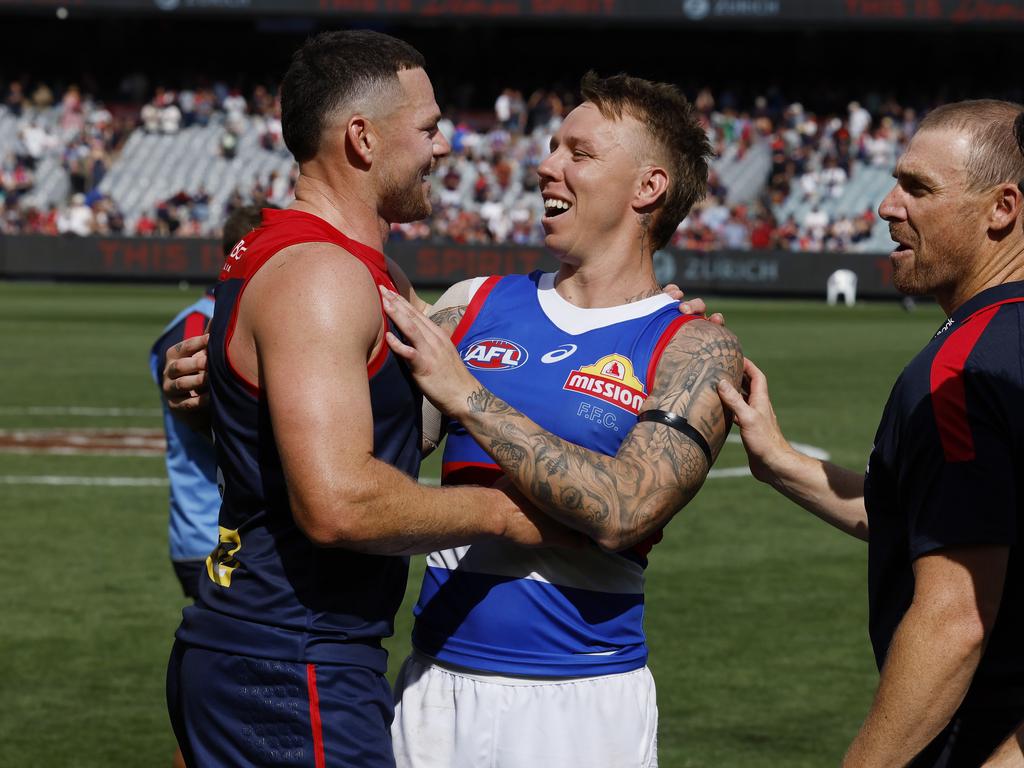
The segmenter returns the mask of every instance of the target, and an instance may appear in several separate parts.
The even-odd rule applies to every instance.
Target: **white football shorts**
[[[403,664],[395,684],[396,707],[392,733],[397,768],[657,768],[657,707],[654,681],[648,667],[625,673],[583,678],[534,679],[493,675],[442,664],[415,652]]]

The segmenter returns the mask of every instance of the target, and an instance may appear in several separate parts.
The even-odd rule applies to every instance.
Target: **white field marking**
[[[156,487],[165,486],[169,483],[166,478],[152,477],[90,477],[46,475],[27,476],[15,475],[0,475],[0,485],[32,485],[55,486],[92,486],[115,487]]]
[[[70,406],[5,406],[0,408],[0,415],[17,415],[60,416],[64,415],[81,416],[113,417],[126,416],[161,416],[162,410],[157,408],[128,408],[106,407]]]
[[[141,487],[166,486],[168,481],[163,477],[140,477],[136,478],[118,477],[81,477],[48,475],[40,476],[0,476],[0,484],[7,485],[97,486],[116,487]],[[708,477],[722,479],[750,476],[749,467],[729,467],[710,470]],[[806,455],[822,460],[828,460],[830,456],[829,452],[819,447],[802,443],[792,442],[793,447]],[[431,486],[440,486],[439,477],[426,476],[418,478],[420,484]],[[742,443],[739,435],[730,434],[726,441],[732,443]],[[153,455],[146,453],[141,453],[136,455]]]
[[[708,478],[724,479],[729,478],[747,477],[751,474],[748,466],[740,467],[712,468],[708,474]],[[791,445],[800,452],[813,458],[828,460],[830,456],[829,452],[819,447],[792,441]],[[422,484],[435,486],[440,484],[439,478],[433,477],[420,477],[419,482]],[[741,436],[731,433],[727,438],[728,443],[742,443]]]
[[[752,475],[748,467],[713,468],[709,471],[708,478],[727,478],[746,477]],[[808,456],[821,460],[830,460],[829,452],[817,446],[796,442],[790,442],[794,449]],[[742,444],[742,439],[740,435],[735,433],[731,433],[727,436],[726,443]]]
[[[37,440],[63,440],[73,445],[87,446],[114,435],[125,446],[142,446],[165,440],[164,432],[158,429],[140,428],[87,428],[79,429],[63,427],[59,428],[35,429],[0,429],[0,439],[22,442]]]
[[[76,449],[76,447],[48,447],[44,449],[22,449],[22,447],[0,447],[0,454],[12,454],[16,456],[97,456],[101,457],[124,456],[134,459],[150,459],[164,455],[163,449],[150,451],[131,451],[127,450],[121,451],[116,450],[108,451],[94,451],[90,449]]]

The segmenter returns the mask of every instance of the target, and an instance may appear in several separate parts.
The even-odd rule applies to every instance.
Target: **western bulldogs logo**
[[[604,401],[635,415],[638,413],[647,395],[643,384],[635,374],[632,361],[621,354],[612,354],[603,357],[592,365],[585,365],[569,373],[562,389],[578,392]]]
[[[505,370],[517,368],[525,363],[528,357],[526,349],[514,342],[504,339],[486,339],[472,344],[465,352],[462,359],[468,367],[481,370]]]

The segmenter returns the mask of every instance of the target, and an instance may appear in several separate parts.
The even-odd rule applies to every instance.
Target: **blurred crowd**
[[[236,207],[250,203],[284,205],[291,199],[297,172],[273,173],[234,193],[214,211],[206,188],[184,190],[129,218],[98,188],[132,130],[173,136],[194,126],[209,126],[216,114],[222,158],[245,163],[238,154],[239,138],[252,125],[257,129],[259,151],[287,154],[281,137],[280,104],[273,90],[260,84],[246,93],[221,83],[176,90],[156,86],[140,106],[112,111],[73,85],[57,96],[44,84],[27,85],[15,80],[7,84],[0,110],[0,140],[0,232],[80,235],[217,236],[221,222]],[[707,196],[680,225],[671,245],[698,250],[733,249],[848,250],[869,239],[877,216],[871,208],[846,217],[832,216],[830,202],[839,199],[853,176],[866,167],[890,169],[915,128],[918,116],[914,109],[871,95],[838,113],[817,113],[774,93],[759,97],[750,105],[740,105],[727,91],[717,95],[705,88],[693,99],[717,155],[739,163],[755,148],[770,155],[770,169],[758,194],[735,195],[713,170]],[[508,87],[496,96],[492,113],[444,117],[441,128],[451,140],[452,153],[439,164],[433,182],[434,213],[428,220],[393,226],[392,238],[452,243],[540,245],[543,239],[537,169],[564,115],[575,106],[571,94],[539,89],[528,95]],[[37,184],[41,170],[56,163],[67,173],[66,196],[56,200]],[[5,139],[13,127],[13,146]]]

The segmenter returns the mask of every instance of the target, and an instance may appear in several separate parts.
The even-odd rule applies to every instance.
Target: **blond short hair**
[[[943,105],[928,113],[917,130],[952,130],[965,132],[970,139],[966,171],[968,190],[977,192],[1005,183],[1024,183],[1024,105],[992,99],[984,99],[959,102]]]

